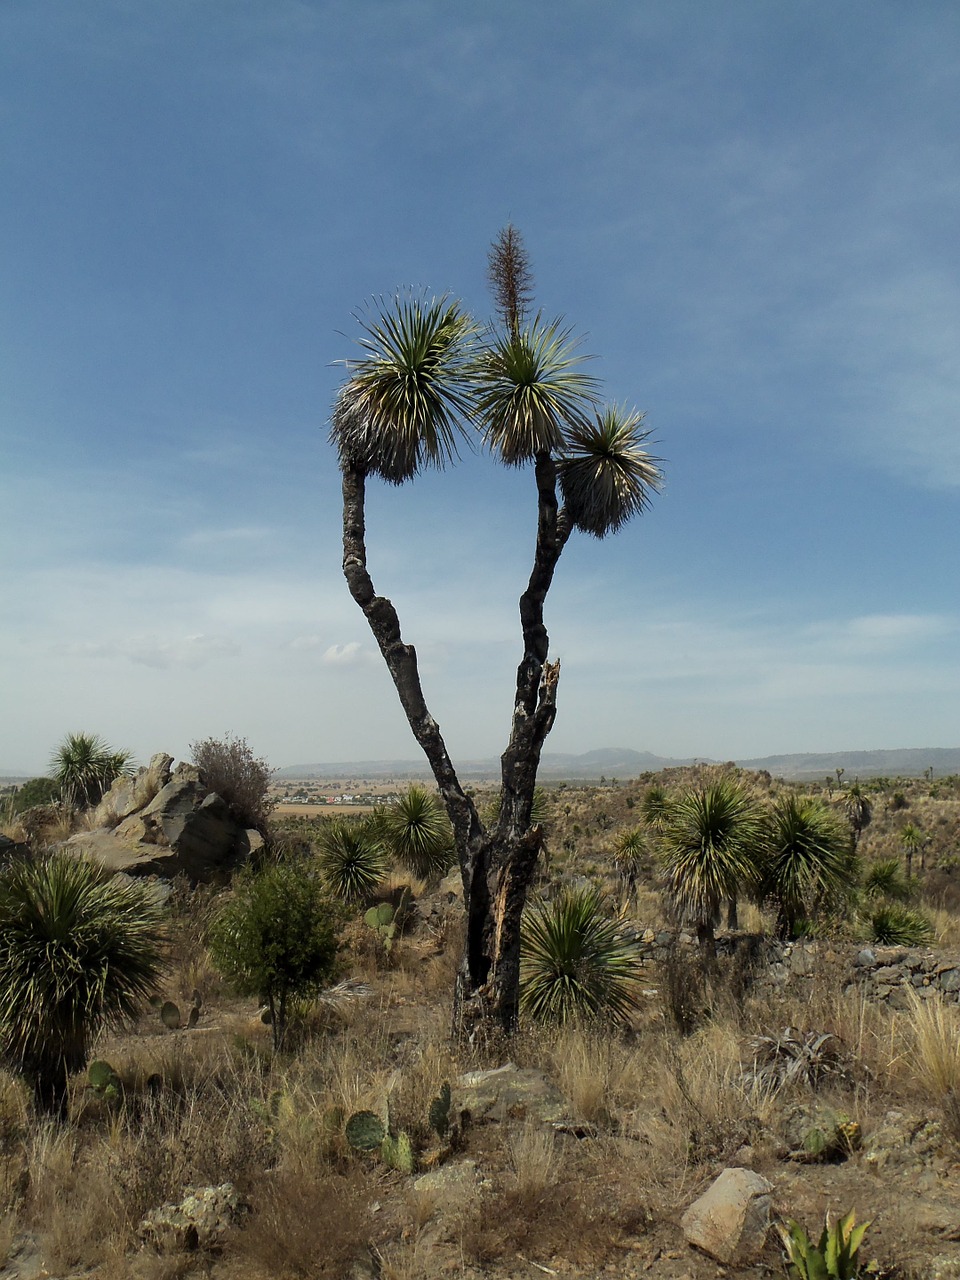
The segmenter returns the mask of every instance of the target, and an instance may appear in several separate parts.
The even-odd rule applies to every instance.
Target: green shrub
[[[615,921],[607,916],[599,889],[567,889],[553,901],[533,908],[524,914],[521,936],[520,1012],[538,1021],[566,1022],[578,1018],[602,1017],[611,1022],[625,1021],[636,1006],[639,989],[639,954],[635,943],[622,935]]]
[[[145,888],[133,882],[107,877],[99,867],[59,852],[36,862],[16,860],[0,872],[0,1042],[7,1060],[31,1081],[38,1109],[64,1117],[66,1112],[68,1075],[85,1067],[91,1040],[104,1025],[118,1026],[136,1014],[141,1004],[155,989],[162,966],[160,910]]]
[[[384,877],[387,867],[387,860],[378,828],[378,819],[361,821],[346,819],[335,819],[325,824],[319,838],[317,856],[324,880],[332,894],[344,902],[352,904],[369,898]]]
[[[213,920],[206,940],[215,966],[240,994],[256,995],[270,1007],[274,1047],[281,1050],[286,1035],[290,1000],[317,994],[335,975],[341,917],[337,905],[329,899],[314,869],[305,861],[269,865],[258,871],[248,867],[236,877],[232,898]]]
[[[7,814],[12,818],[30,808],[55,803],[60,799],[61,788],[56,780],[48,777],[39,777],[31,779],[13,790],[4,807]]]
[[[268,815],[272,805],[269,799],[269,788],[273,770],[265,759],[255,757],[245,738],[225,737],[221,739],[209,738],[190,744],[192,760],[202,774],[205,783],[225,801],[238,821],[244,826],[264,831]]]

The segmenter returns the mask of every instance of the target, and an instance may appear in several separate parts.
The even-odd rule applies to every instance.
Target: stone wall
[[[862,990],[867,997],[888,1003],[893,1008],[904,1009],[910,1006],[909,988],[923,1000],[938,994],[949,1001],[960,1002],[960,958],[927,948],[883,947],[808,941],[786,943],[759,935],[731,934],[717,937],[717,950],[720,955],[732,955],[739,950],[751,953],[760,969],[760,981],[779,986],[813,979],[824,966],[840,966],[847,971],[850,985]],[[629,929],[636,940],[644,962],[663,963],[672,953],[693,954],[697,945],[695,938],[684,930]]]

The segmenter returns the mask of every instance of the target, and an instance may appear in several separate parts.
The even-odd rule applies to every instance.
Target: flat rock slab
[[[500,1122],[509,1119],[529,1119],[547,1126],[570,1122],[571,1117],[564,1097],[542,1072],[532,1069],[522,1069],[510,1063],[498,1068],[466,1073],[456,1081],[456,1107],[458,1111],[467,1110],[473,1122],[489,1121]]]

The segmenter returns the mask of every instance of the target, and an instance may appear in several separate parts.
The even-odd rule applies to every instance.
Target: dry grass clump
[[[501,1260],[513,1262],[517,1255],[532,1261],[561,1259],[577,1266],[598,1268],[625,1239],[644,1233],[649,1221],[647,1190],[642,1169],[627,1155],[602,1142],[580,1142],[572,1137],[558,1138],[552,1154],[532,1135],[525,1137],[526,1125],[512,1144],[520,1143],[514,1167],[467,1209],[461,1225],[460,1244],[464,1259],[485,1271]],[[523,1186],[516,1168],[523,1168]]]
[[[543,1034],[544,1062],[564,1096],[569,1100],[577,1118],[584,1123],[604,1128],[612,1126],[620,1116],[631,1111],[642,1094],[647,1065],[637,1047],[616,1034],[606,1034],[595,1027],[568,1026]]]
[[[372,1187],[359,1168],[336,1170],[315,1160],[288,1161],[262,1178],[256,1194],[251,1196],[252,1209],[241,1229],[231,1237],[225,1255],[236,1264],[238,1277],[307,1280],[316,1277],[340,1277],[349,1273],[352,1265],[367,1256],[374,1225],[369,1212]]]
[[[918,1085],[927,1101],[941,1108],[947,1129],[954,1142],[960,1141],[960,1008],[939,999],[924,1000],[910,992],[910,1007],[902,1021],[903,1044],[902,1055],[893,1065],[894,1071]]]
[[[507,1135],[507,1142],[515,1183],[516,1195],[519,1206],[532,1211],[538,1206],[545,1192],[556,1183],[558,1171],[558,1158],[556,1150],[556,1139],[553,1132],[528,1121]]]

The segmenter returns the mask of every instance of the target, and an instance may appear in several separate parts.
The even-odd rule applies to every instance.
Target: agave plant
[[[339,452],[341,467],[352,466],[398,485],[410,479],[429,463],[439,466],[457,456],[457,439],[464,434],[463,421],[472,417],[466,378],[476,327],[457,302],[446,296],[429,300],[412,297],[398,297],[367,320],[361,319],[363,357],[346,362],[351,375],[341,390],[333,412],[331,437]]]
[[[814,901],[841,897],[856,884],[856,862],[850,832],[840,817],[819,799],[787,791],[778,797],[766,826],[760,896],[776,903],[778,911],[777,930],[780,937],[794,938]]]
[[[86,1066],[91,1040],[102,1027],[123,1025],[155,990],[163,966],[160,908],[144,888],[133,882],[109,877],[98,867],[58,852],[38,861],[16,860],[0,872],[0,1037],[5,1057],[32,1082],[38,1109],[63,1117],[66,1113],[68,1076]]]
[[[818,1242],[814,1243],[796,1221],[791,1220],[777,1228],[784,1246],[790,1280],[856,1280],[860,1270],[859,1251],[870,1221],[855,1226],[855,1215],[852,1209],[846,1216],[837,1219],[832,1226],[827,1218]]]
[[[753,1076],[759,1081],[777,1086],[799,1083],[812,1088],[829,1079],[841,1080],[848,1074],[849,1059],[839,1039],[830,1032],[805,1032],[793,1027],[786,1027],[778,1034],[757,1036],[751,1042],[754,1058]]]
[[[636,943],[622,934],[616,921],[608,916],[601,892],[595,888],[567,889],[552,901],[533,908],[525,913],[521,933],[520,1005],[522,1014],[542,1022],[566,1022],[572,1019],[599,1017],[612,1022],[624,1022],[636,1007],[639,990],[639,954]]]
[[[922,911],[909,908],[897,903],[890,903],[880,906],[873,914],[869,923],[870,940],[879,945],[904,946],[923,946],[934,941],[935,933],[932,923]]]
[[[369,820],[358,822],[345,819],[335,819],[326,824],[319,838],[317,855],[323,878],[330,892],[343,901],[351,904],[367,899],[381,882],[387,870],[387,860],[381,839],[374,822]]]
[[[722,901],[735,900],[742,889],[753,885],[756,878],[756,863],[764,826],[756,799],[735,779],[725,775],[683,792],[670,807],[663,831],[663,859],[667,892],[677,914],[695,924],[702,951],[709,957],[715,956],[715,931]]]
[[[62,801],[77,809],[97,804],[116,779],[132,773],[132,755],[129,751],[112,749],[99,735],[82,733],[68,733],[51,758],[51,773],[59,786]]]
[[[566,433],[563,457],[559,464],[559,480],[568,516],[575,527],[598,538],[616,531],[634,516],[641,514],[648,508],[653,493],[659,490],[662,478],[657,459],[643,447],[650,433],[642,429],[643,414],[608,405],[590,422],[572,424]]]
[[[377,826],[386,851],[404,867],[418,877],[429,882],[439,879],[450,869],[454,859],[453,833],[448,816],[438,797],[427,792],[425,788],[413,784],[394,803],[377,813]]]

